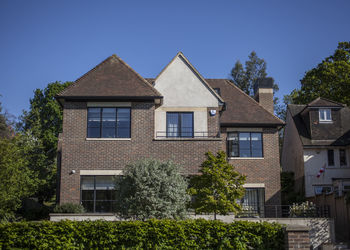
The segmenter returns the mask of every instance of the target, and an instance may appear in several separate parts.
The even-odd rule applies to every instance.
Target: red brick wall
[[[71,202],[79,203],[80,199],[80,170],[121,170],[128,164],[139,159],[152,157],[162,160],[172,160],[182,166],[182,173],[188,175],[198,173],[198,168],[205,159],[206,151],[216,152],[222,149],[226,151],[226,133],[222,133],[222,139],[208,139],[200,140],[196,139],[182,140],[154,140],[154,103],[132,103],[131,116],[131,140],[112,140],[106,141],[86,140],[87,128],[87,108],[85,102],[65,102],[64,112],[63,132],[60,138],[60,145],[62,156],[61,164],[60,203]],[[247,182],[254,183],[265,183],[267,204],[280,204],[280,173],[277,129],[264,129],[264,159],[256,160],[234,160],[230,161],[240,172],[248,176]],[[208,117],[208,131],[219,131],[219,114]],[[70,174],[71,170],[75,170],[76,174]]]
[[[246,183],[265,183],[265,197],[266,205],[271,205],[280,204],[281,200],[280,193],[280,170],[279,155],[278,134],[278,130],[270,128],[263,128],[263,151],[264,157],[261,159],[230,159],[229,162],[235,167],[237,171],[247,176],[247,180]],[[226,129],[222,128],[222,137],[226,140],[227,134]],[[226,143],[222,149],[226,150]]]
[[[86,140],[87,128],[87,112],[86,103],[80,102],[71,103],[67,102],[64,109],[64,114],[63,131],[61,140],[62,154],[60,203],[71,202],[79,202],[80,196],[80,179],[79,170],[122,170],[127,164],[142,158],[156,158],[162,160],[172,160],[182,166],[182,173],[186,175],[192,174],[196,174],[200,165],[205,159],[205,153],[208,151],[217,152],[222,146],[222,141],[220,138],[216,139],[199,140],[195,139],[185,140],[154,140],[154,104],[150,103],[133,103],[131,113],[131,140],[127,141],[117,140],[104,141]],[[218,115],[209,118],[210,130],[216,129],[211,127],[218,123]],[[72,170],[76,170],[76,174],[69,174]]]

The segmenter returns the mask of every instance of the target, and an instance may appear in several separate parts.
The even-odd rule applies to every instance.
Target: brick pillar
[[[285,231],[285,245],[286,249],[300,249],[309,250],[311,245],[310,242],[310,238],[309,234],[310,228],[305,226],[298,226],[292,225],[294,226],[287,226],[286,230]]]

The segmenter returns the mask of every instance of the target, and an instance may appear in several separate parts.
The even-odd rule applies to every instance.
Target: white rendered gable
[[[174,59],[157,78],[155,81],[154,86],[163,96],[163,107],[219,107],[219,100],[200,77],[182,57],[178,54]]]

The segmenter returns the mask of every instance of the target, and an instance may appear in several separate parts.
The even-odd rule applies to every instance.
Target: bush
[[[117,178],[115,187],[116,191],[116,207],[115,211],[123,218],[130,218],[142,220],[153,218],[160,219],[168,218],[173,219],[183,219],[187,214],[186,205],[190,198],[186,192],[187,186],[186,180],[180,175],[178,166],[171,162],[162,162],[151,159],[146,159],[127,166],[124,170],[124,176],[121,178]]]
[[[84,207],[82,205],[78,204],[68,203],[64,203],[66,204],[58,205],[56,206],[53,211],[55,213],[84,213],[85,211]]]
[[[230,224],[217,221],[208,221],[202,220],[187,220],[183,221],[167,220],[131,221],[120,221],[116,222],[100,221],[70,221],[52,222],[48,221],[38,222],[21,222],[0,224],[0,249],[18,248],[35,249],[154,249],[283,249],[284,237],[284,231],[282,226],[278,224],[262,223],[239,221]]]
[[[290,208],[290,217],[315,217],[317,216],[317,212],[316,205],[311,202],[307,201],[300,204],[293,204]]]

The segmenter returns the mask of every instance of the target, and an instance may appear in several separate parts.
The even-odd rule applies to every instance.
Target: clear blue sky
[[[117,54],[144,77],[155,77],[178,51],[182,51],[203,76],[207,78],[226,78],[237,59],[244,62],[251,51],[255,50],[259,57],[266,59],[268,72],[280,86],[279,97],[300,86],[300,80],[306,71],[314,67],[323,59],[333,53],[339,41],[350,41],[350,0],[340,0],[260,1],[233,0],[225,1],[180,1],[110,1],[106,0],[100,1],[36,1],[0,0],[0,90],[2,106],[16,117],[29,107],[29,100],[36,88],[44,88],[48,83],[56,81],[73,81],[112,54]]]

